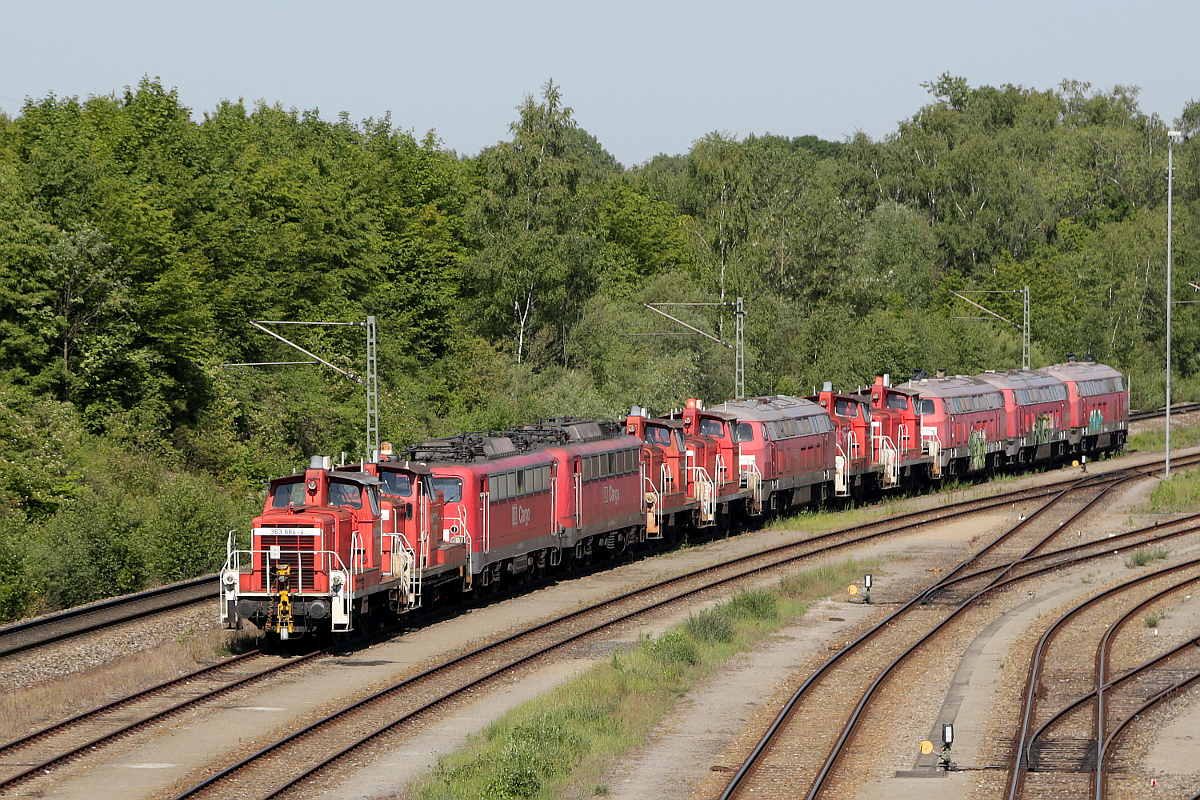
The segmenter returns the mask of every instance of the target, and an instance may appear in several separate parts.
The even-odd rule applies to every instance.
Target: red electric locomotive
[[[558,565],[564,555],[587,561],[597,548],[617,552],[645,538],[642,510],[640,439],[622,434],[620,424],[589,421],[552,421],[495,435],[469,434],[415,445],[406,455],[411,461],[428,462],[435,484],[445,495],[444,527],[446,539],[467,545],[465,588],[488,587],[507,576],[520,576]]]

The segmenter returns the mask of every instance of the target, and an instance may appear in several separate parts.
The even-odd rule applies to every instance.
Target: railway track
[[[73,609],[0,628],[0,658],[38,648],[84,634],[206,601],[215,601],[218,595],[216,575],[208,575],[188,581]]]
[[[376,693],[270,745],[175,795],[177,799],[216,796],[251,790],[262,798],[281,796],[341,760],[386,737],[401,726],[414,724],[425,714],[492,681],[509,676],[530,663],[572,643],[666,605],[686,602],[713,590],[812,555],[827,553],[933,521],[943,521],[959,513],[976,513],[1047,492],[1043,488],[1032,492],[1014,492],[986,502],[968,501],[958,510],[945,507],[892,519],[888,530],[862,534],[862,527],[838,531],[798,543],[783,546],[658,583],[555,620],[463,656],[452,664],[442,665]],[[1120,478],[1096,477],[1086,482],[1111,482]],[[328,747],[328,743],[350,741],[343,747]],[[369,731],[355,738],[349,731]],[[313,765],[298,769],[299,762]]]
[[[975,602],[987,594],[993,603],[998,589],[1087,559],[1100,558],[1143,545],[1142,532],[1051,549],[1051,543],[1082,538],[1083,528],[1070,525],[1095,499],[1065,503],[1074,506],[1049,517],[1051,506],[1063,506],[1062,498],[1022,521],[891,615],[886,620],[830,658],[793,694],[720,797],[792,797],[803,786],[809,798],[819,797],[854,738],[870,704],[888,681],[905,669],[911,681],[914,663],[935,644],[948,648],[951,641],[973,638],[967,616],[974,613],[978,624],[996,615],[977,611]],[[1171,535],[1195,535],[1196,525],[1182,524]],[[1076,495],[1091,491],[1088,482],[1080,482]],[[820,731],[839,731],[816,744]]]
[[[1174,647],[1155,641],[1137,648],[1125,646],[1120,656],[1114,655],[1120,637],[1129,630],[1127,625],[1151,608],[1169,604],[1200,586],[1200,559],[1193,559],[1127,580],[1079,603],[1053,623],[1041,637],[1032,660],[1022,703],[1021,724],[1009,765],[1008,798],[1041,797],[1057,793],[1104,798],[1117,747],[1116,738],[1142,714],[1200,677],[1200,636]]]
[[[446,696],[438,695],[429,707],[443,703],[475,686],[517,670],[524,664],[580,638],[667,603],[676,602],[768,570],[793,564],[798,560],[890,536],[932,522],[940,522],[1009,505],[1026,503],[1060,490],[1069,481],[1060,481],[1058,485],[1014,492],[898,515],[885,521],[850,527],[757,553],[644,588],[618,599],[628,608],[619,613],[611,602],[599,605],[548,623],[563,626],[566,632],[553,635],[549,644],[539,645],[537,640],[549,635],[535,628],[518,635],[530,641],[520,647],[533,650],[533,654],[501,655],[502,649],[513,645],[504,639],[469,655],[494,662],[501,659],[505,666],[484,671],[484,675],[454,681],[462,687]],[[146,702],[132,697],[123,701],[121,716],[135,719],[131,724],[96,733],[105,723],[100,722],[108,712],[99,710],[55,726],[55,730],[0,748],[0,761],[24,748],[31,748],[38,739],[42,755],[32,756],[33,750],[25,749],[19,759],[27,765],[36,764],[0,783],[0,790],[44,774],[82,753],[91,753],[126,734],[273,674],[274,670],[266,669],[249,676],[228,675],[225,681],[213,679],[212,688],[200,689],[198,675],[181,678],[182,683],[195,683],[183,698],[173,695],[170,686],[157,687],[161,698],[139,707],[132,704]],[[414,682],[434,683],[439,687],[450,682],[447,671],[455,665],[451,662],[377,694],[415,696]],[[354,743],[348,752],[362,747],[412,715],[423,713],[420,709],[399,713],[393,708],[376,717],[375,733],[365,739],[350,737]],[[298,740],[327,739],[346,741],[342,734],[312,736],[325,722],[295,734]],[[235,667],[227,662],[209,670],[215,676],[234,671]],[[318,768],[323,768],[347,753],[330,754]],[[584,611],[600,622],[571,620]],[[289,785],[303,778],[295,778],[294,763],[287,767]],[[354,727],[359,731],[372,725],[355,716]],[[1086,482],[1111,481],[1117,478],[1096,475]],[[679,588],[680,582],[690,580],[692,588]],[[231,765],[234,772],[241,772],[247,765]],[[221,783],[232,777],[222,774]],[[198,786],[195,795],[205,789]]]
[[[255,651],[230,658],[93,709],[0,746],[0,791],[5,791],[37,775],[44,775],[68,761],[92,752],[136,731],[270,676],[276,676],[315,659],[320,653],[312,653],[279,663],[279,659]]]
[[[1165,416],[1165,407],[1160,409],[1141,411],[1133,411],[1129,413],[1129,422],[1141,421]],[[1182,414],[1194,412],[1200,410],[1200,403],[1184,403],[1180,404],[1173,404],[1171,410],[1172,414]]]

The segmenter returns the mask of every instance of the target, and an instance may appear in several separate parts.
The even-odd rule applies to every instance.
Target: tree
[[[66,234],[51,249],[51,276],[54,292],[44,313],[52,316],[61,359],[63,379],[59,399],[70,401],[76,369],[73,360],[81,341],[98,330],[104,322],[128,308],[128,281],[121,273],[122,263],[110,244],[96,231],[85,225],[79,225]]]
[[[520,364],[529,358],[531,341],[537,335],[565,361],[568,332],[582,304],[593,291],[597,280],[591,266],[599,243],[590,235],[592,206],[583,188],[586,174],[598,169],[596,148],[578,146],[589,139],[580,136],[570,108],[562,105],[560,89],[550,80],[544,85],[541,104],[527,95],[511,128],[513,139],[484,150],[475,161],[480,192],[471,213],[478,251],[467,263],[467,292],[477,301],[483,329],[493,335],[507,334],[512,339],[514,359]]]

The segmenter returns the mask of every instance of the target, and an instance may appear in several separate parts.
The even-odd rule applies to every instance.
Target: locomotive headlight
[[[330,583],[334,590],[340,589],[340,587],[344,584],[345,578],[341,572],[333,572],[330,577]]]
[[[236,586],[237,580],[237,574],[231,571],[227,571],[222,575],[222,580],[227,590],[232,590]]]

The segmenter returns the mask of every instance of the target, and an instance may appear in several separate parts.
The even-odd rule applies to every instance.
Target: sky
[[[947,72],[974,87],[1011,84],[1037,90],[1056,89],[1063,80],[1081,81],[1107,92],[1117,85],[1140,87],[1139,108],[1171,124],[1200,92],[1200,60],[1193,49],[1200,29],[1200,2],[1169,0],[1142,7],[1114,0],[977,3],[933,1],[822,3],[772,0],[663,2],[653,0],[576,3],[531,0],[410,2],[233,0],[190,2],[110,0],[102,4],[45,0],[10,3],[0,55],[0,109],[15,117],[27,99],[118,95],[147,76],[174,90],[198,121],[223,100],[274,105],[359,121],[390,116],[393,125],[421,138],[431,129],[446,148],[467,156],[507,138],[518,105],[552,78],[578,123],[626,167],[640,164],[661,153],[681,154],[706,133],[808,135],[839,142],[859,132],[881,140],[933,99],[922,86]]]

